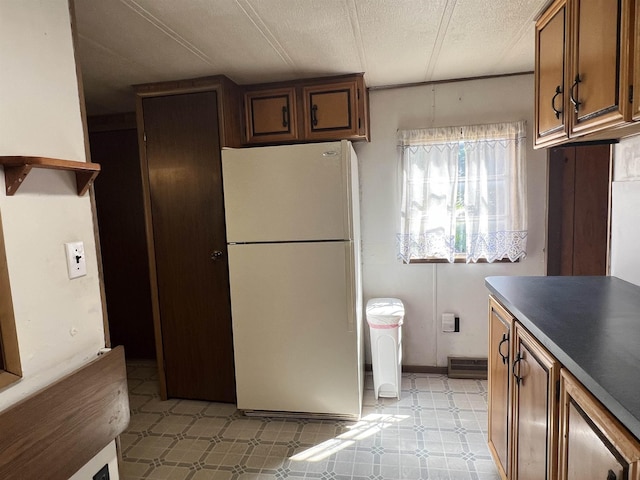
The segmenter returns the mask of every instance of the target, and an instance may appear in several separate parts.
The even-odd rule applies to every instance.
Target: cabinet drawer
[[[562,368],[560,382],[560,451],[559,476],[560,480],[586,480],[590,479],[615,480],[638,480],[640,476],[640,445],[598,401],[566,370]]]

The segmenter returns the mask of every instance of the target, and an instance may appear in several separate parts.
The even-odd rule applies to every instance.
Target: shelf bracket
[[[32,165],[21,165],[17,166],[4,166],[5,174],[6,195],[10,196],[14,195],[32,168]]]

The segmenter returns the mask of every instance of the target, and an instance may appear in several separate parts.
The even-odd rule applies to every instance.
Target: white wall
[[[534,93],[532,75],[468,81],[376,91],[370,93],[372,142],[355,144],[359,160],[362,197],[363,286],[365,298],[393,296],[402,299],[407,310],[403,330],[404,364],[419,366],[446,366],[448,356],[487,356],[487,304],[488,292],[484,284],[484,277],[494,275],[545,275],[546,177],[546,151],[532,151],[532,137]],[[399,158],[396,143],[396,130],[443,126],[454,126],[513,121],[527,120],[528,230],[527,258],[516,264],[403,264],[396,256],[395,236],[398,231],[400,205]],[[441,333],[441,316],[443,312],[454,312],[460,317],[461,331],[457,333]]]
[[[28,176],[20,190],[11,198],[0,192],[0,204],[23,376],[19,382],[0,390],[0,410],[5,410],[16,402],[93,359],[105,341],[90,196],[78,197],[75,192],[75,179],[72,173],[47,170],[35,170]],[[67,0],[4,0],[0,7],[0,155],[44,156],[86,162],[84,139]],[[64,242],[84,241],[88,276],[68,280]],[[102,457],[86,468],[95,473],[105,462]],[[111,471],[111,478],[117,478],[117,471]],[[114,448],[108,461],[115,459]]]
[[[640,286],[640,256],[637,244],[640,230],[640,136],[635,136],[623,140],[618,144],[614,146],[614,169],[612,189],[611,265],[611,275],[618,277]]]

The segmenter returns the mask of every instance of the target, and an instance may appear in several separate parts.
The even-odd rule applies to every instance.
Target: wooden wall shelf
[[[20,156],[0,156],[0,165],[4,166],[6,190],[6,195],[11,196],[15,194],[26,177],[33,168],[40,168],[73,171],[75,172],[77,187],[77,192],[79,196],[84,195],[100,171],[100,164],[65,160],[42,157]]]

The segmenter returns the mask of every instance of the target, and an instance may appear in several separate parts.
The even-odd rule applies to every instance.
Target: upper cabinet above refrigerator
[[[365,85],[363,74],[352,74],[339,76],[246,86],[244,95],[245,123],[245,140],[247,144],[264,144],[342,140],[369,140],[369,109],[368,92]]]

